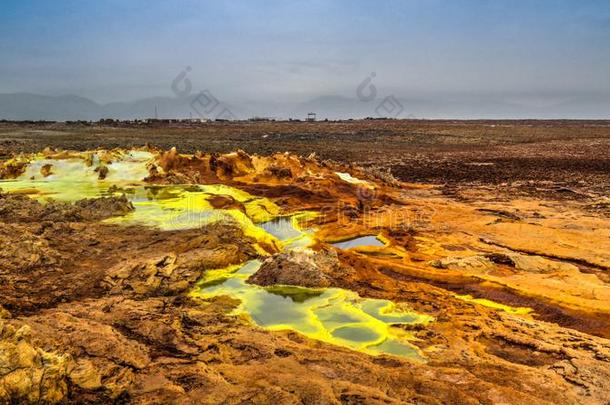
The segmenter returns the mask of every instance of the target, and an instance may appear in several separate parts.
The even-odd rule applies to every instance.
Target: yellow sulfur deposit
[[[470,295],[456,295],[456,299],[457,298],[466,302],[473,303],[487,307],[503,311],[509,313],[519,315],[527,315],[534,311],[530,308],[524,307],[513,307],[495,302],[487,299],[475,298]]]

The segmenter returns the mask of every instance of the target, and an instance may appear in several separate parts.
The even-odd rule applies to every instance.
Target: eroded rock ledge
[[[136,259],[124,261],[108,269],[107,274],[101,285],[111,293],[126,296],[171,296],[186,292],[190,288],[203,276],[205,270],[221,268],[236,264],[242,263],[258,256],[253,246],[255,239],[244,237],[242,231],[235,225],[214,224],[205,228],[203,234],[191,240],[176,248],[176,253],[157,255],[148,259]]]

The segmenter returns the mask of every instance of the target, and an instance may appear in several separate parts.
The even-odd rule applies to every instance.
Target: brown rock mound
[[[336,252],[331,250],[327,250],[315,252],[310,250],[305,250],[301,251],[292,251],[288,253],[283,253],[275,255],[264,261],[260,269],[247,280],[250,283],[263,286],[278,285],[293,285],[305,287],[328,287],[332,285],[334,279],[343,278],[353,272],[353,269],[345,266],[340,263]]]
[[[46,165],[43,165],[40,171],[40,172],[43,177],[47,177],[52,174],[53,165],[49,164],[44,164]]]
[[[80,210],[79,215],[85,220],[99,220],[120,215],[125,215],[134,210],[132,203],[127,199],[125,195],[115,196],[80,200],[74,203],[74,206]]]
[[[107,177],[109,170],[107,166],[105,164],[101,163],[98,167],[96,167],[94,171],[97,173],[98,173],[98,178],[99,180],[103,180]]]
[[[24,222],[41,222],[45,221],[58,222],[75,222],[96,221],[119,215],[124,215],[131,212],[134,208],[130,201],[124,195],[80,200],[72,204],[65,202],[53,201],[43,204],[38,201],[22,195],[0,193],[0,220],[7,223]]]

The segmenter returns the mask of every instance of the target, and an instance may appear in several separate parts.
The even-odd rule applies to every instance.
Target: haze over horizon
[[[373,116],[383,97],[395,96],[403,108],[400,116],[463,118],[496,117],[587,118],[610,117],[610,3],[603,1],[536,0],[527,2],[471,0],[454,1],[424,0],[373,2],[360,1],[245,1],[219,2],[186,0],[174,2],[122,1],[19,1],[5,0],[0,18],[0,93],[30,93],[54,96],[73,94],[104,104],[158,97],[176,98],[171,82],[183,71],[192,85],[191,97],[206,89],[241,118],[253,115],[284,116],[315,109],[321,117]],[[47,119],[57,112],[28,110],[6,95],[0,106],[0,118],[31,114]],[[359,98],[357,88],[370,76],[377,93],[373,101]],[[167,113],[188,115],[183,102],[181,107],[167,107]],[[124,104],[126,116],[141,114],[138,109],[128,110],[133,103]],[[66,110],[66,116],[76,118],[86,113]],[[150,103],[140,109],[151,112]],[[103,109],[90,115],[107,113]]]

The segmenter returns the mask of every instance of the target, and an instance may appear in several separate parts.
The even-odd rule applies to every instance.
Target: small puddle
[[[313,237],[313,230],[309,229],[302,229],[298,222],[315,216],[315,214],[311,212],[305,212],[287,216],[279,217],[263,223],[259,225],[264,231],[272,235],[282,242],[284,249],[304,248],[312,245],[315,241]]]
[[[233,315],[246,315],[257,325],[269,330],[292,330],[314,339],[374,355],[383,354],[391,354],[415,360],[424,360],[418,348],[410,343],[414,338],[411,334],[392,325],[423,325],[432,321],[432,317],[397,309],[394,303],[386,300],[361,298],[357,293],[338,288],[315,289],[292,286],[262,287],[246,283],[247,278],[259,269],[261,262],[254,260],[240,266],[232,266],[226,269],[209,271],[192,294],[205,299],[226,295],[238,299],[241,304],[234,311]]]
[[[346,250],[360,247],[384,247],[385,243],[376,236],[368,235],[334,243],[331,245],[337,248]]]

